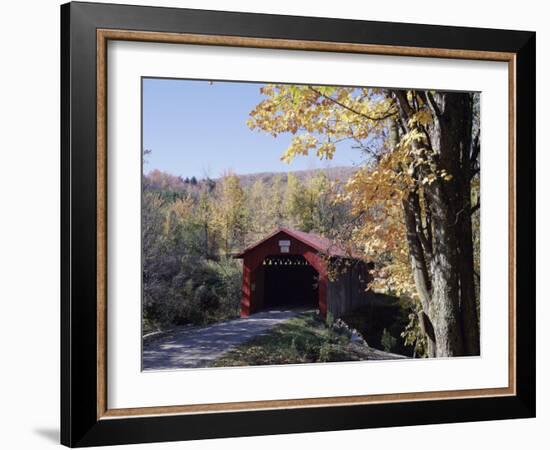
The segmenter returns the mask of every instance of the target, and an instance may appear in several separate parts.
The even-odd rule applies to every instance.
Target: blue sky
[[[216,82],[211,84],[206,81],[144,78],[143,83],[143,147],[153,152],[145,158],[144,173],[157,169],[185,177],[195,176],[199,179],[208,176],[215,178],[229,170],[238,174],[262,172],[274,172],[353,165],[361,161],[360,150],[350,148],[352,143],[340,143],[333,161],[322,161],[314,155],[307,157],[299,156],[290,164],[281,162],[280,157],[290,142],[291,134],[279,135],[276,139],[264,132],[250,130],[246,124],[249,113],[263,97],[259,91],[261,83]]]

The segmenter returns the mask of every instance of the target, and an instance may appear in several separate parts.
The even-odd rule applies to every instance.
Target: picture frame
[[[535,417],[535,371],[535,33],[531,32],[304,17],[72,2],[61,6],[61,443],[71,447],[245,436]],[[149,406],[144,408],[110,409],[107,403],[107,316],[107,149],[107,45],[108,41],[126,41],[265,49],[277,49],[334,53],[493,61],[505,62],[508,66],[509,133],[508,248],[509,261],[508,386],[503,388],[311,398],[211,403],[200,405]]]

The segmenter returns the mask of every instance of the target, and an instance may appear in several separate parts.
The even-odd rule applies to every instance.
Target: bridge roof
[[[263,239],[248,247],[234,257],[238,258],[242,258],[245,254],[273,238],[279,234],[283,233],[305,244],[321,253],[331,257],[335,257],[361,259],[361,256],[357,253],[343,248],[330,239],[320,235],[312,233],[309,233],[284,227],[280,227]]]

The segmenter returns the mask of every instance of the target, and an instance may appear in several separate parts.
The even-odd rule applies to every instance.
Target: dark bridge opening
[[[264,285],[264,307],[282,307],[305,306],[317,307],[318,303],[318,273],[307,261],[303,256],[297,255],[278,255],[266,257],[262,264],[265,278]]]

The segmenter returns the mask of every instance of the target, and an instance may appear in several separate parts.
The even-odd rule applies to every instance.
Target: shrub
[[[384,328],[381,339],[381,344],[385,352],[392,352],[396,343],[397,343],[397,339],[391,335],[389,331],[385,328]]]

